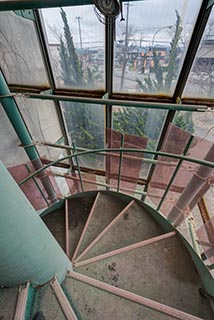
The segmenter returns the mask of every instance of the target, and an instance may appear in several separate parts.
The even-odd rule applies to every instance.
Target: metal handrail
[[[111,152],[117,152],[119,156],[119,163],[117,183],[116,189],[118,193],[119,192],[125,190],[124,188],[120,188],[120,184],[122,171],[122,167],[123,153],[126,152],[130,152],[148,154],[154,155],[161,156],[178,160],[177,165],[175,165],[175,169],[172,175],[169,183],[166,188],[156,209],[158,211],[159,211],[174,180],[183,161],[187,161],[193,163],[214,168],[214,163],[209,161],[198,159],[193,158],[186,156],[186,152],[187,153],[191,145],[193,139],[193,135],[189,139],[182,155],[159,151],[155,151],[144,149],[138,149],[126,148],[122,147],[124,143],[123,135],[121,141],[121,148],[105,148],[101,149],[89,150],[77,153],[75,143],[72,148],[74,153],[72,155],[68,155],[60,159],[53,161],[46,165],[42,168],[34,172],[24,179],[19,183],[20,187],[22,185],[31,179],[35,182],[35,176],[39,174],[43,171],[52,166],[65,160],[73,158],[77,161],[78,172],[79,178],[81,185],[83,193],[84,191],[83,184],[84,180],[81,175],[81,170],[79,165],[78,158],[79,157],[90,154],[101,154],[104,156],[111,156]],[[102,185],[111,188],[111,184]],[[146,193],[142,192],[135,192],[137,193],[146,195]],[[192,245],[195,246],[195,238]],[[99,185],[101,184],[95,182],[94,184]],[[193,237],[192,233],[190,237]],[[64,177],[66,180],[66,175]],[[192,232],[192,230],[189,231]]]
[[[21,185],[28,181],[33,177],[50,167],[71,158],[82,156],[89,154],[98,154],[104,152],[131,152],[149,154],[158,156],[162,156],[189,162],[214,168],[214,163],[209,161],[198,159],[193,158],[181,155],[170,153],[159,151],[155,151],[144,149],[123,148],[101,148],[103,149],[98,149],[77,153],[76,153],[72,155],[68,155],[59,159],[53,161],[46,165],[42,168],[38,170],[37,170],[19,183],[19,185]]]

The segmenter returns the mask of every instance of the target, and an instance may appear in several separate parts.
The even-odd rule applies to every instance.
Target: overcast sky
[[[133,26],[138,38],[142,38],[145,45],[151,45],[152,39],[155,33],[155,43],[167,41],[170,41],[170,28],[166,26],[175,26],[176,18],[175,10],[177,10],[182,19],[183,27],[186,34],[187,38],[192,29],[202,2],[201,0],[147,0],[143,1],[138,1],[130,2],[129,13],[129,25]],[[101,22],[99,22],[94,12],[93,5],[89,6],[77,6],[64,8],[67,14],[68,21],[77,47],[79,46],[79,39],[78,22],[76,17],[81,17],[80,21],[83,44],[84,47],[97,46],[104,46],[104,27]],[[57,30],[58,35],[63,33],[63,25],[60,14],[60,8],[55,8],[53,9],[43,9],[43,15],[50,44],[51,43],[58,43],[57,39],[54,35],[53,29]],[[117,36],[121,37],[122,30],[125,30],[126,21],[124,22],[120,22],[120,16],[117,20]],[[127,5],[123,3],[124,18],[126,15]],[[162,30],[157,31],[163,27],[167,27]]]

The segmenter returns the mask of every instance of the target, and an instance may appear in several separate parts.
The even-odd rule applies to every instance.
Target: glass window
[[[212,112],[197,112],[181,111],[177,111],[174,118],[173,123],[176,125],[200,138],[208,140],[214,142],[214,113]]]
[[[155,150],[160,136],[167,112],[166,110],[159,110],[149,109],[130,107],[119,107],[113,106],[113,129],[118,132],[125,133],[134,137],[136,137],[136,141],[140,137],[147,139],[147,145],[143,147],[138,146],[138,148],[145,149]],[[150,166],[149,163],[143,163],[141,172],[140,173],[140,177],[146,178]],[[152,155],[144,155],[144,158],[152,158]]]
[[[64,143],[64,141],[57,114],[55,106],[52,101],[36,100],[19,97],[16,100],[20,111],[27,126],[33,140],[41,142],[48,142],[58,144]],[[45,157],[55,160],[62,157],[66,155],[65,150],[57,148],[49,147],[37,147],[41,157]]]
[[[214,8],[213,8],[205,29],[203,37],[192,67],[189,77],[184,90],[183,96],[198,97],[198,98],[205,97],[203,98],[210,97],[214,98],[214,89],[213,91],[214,83]]]
[[[68,8],[64,8],[44,9],[43,12],[44,23],[48,40],[50,55],[57,87],[62,88],[93,89],[104,89],[104,82],[104,27],[98,20],[94,12],[93,6],[89,5],[85,6],[75,6]]]
[[[125,21],[117,20],[116,29],[115,53],[114,62],[114,91],[118,91],[134,93],[173,94],[178,78],[193,29],[202,1],[196,0],[158,0],[152,0],[148,1],[136,1],[124,3],[123,8]]]
[[[71,145],[74,141],[78,152],[78,148],[97,149],[104,148],[104,107],[100,105],[96,105],[83,103],[69,102],[62,102],[62,108],[64,117],[67,129]],[[79,157],[80,163],[82,166],[86,166],[94,168],[103,168],[103,156],[90,155],[87,155]]]
[[[14,130],[1,104],[0,105],[0,134],[1,138],[0,151],[0,159],[4,164],[4,165],[8,167],[24,163],[28,161],[30,161],[29,160],[23,148],[18,146],[21,144],[21,143]]]
[[[37,85],[43,87],[44,89],[49,87],[48,81],[36,33],[34,23],[31,21],[21,17],[12,12],[0,12],[0,65],[9,84]]]
[[[113,106],[113,126],[114,130],[122,133],[126,133],[130,135],[145,137],[148,139],[147,146],[148,149],[155,150],[159,137],[161,131],[164,123],[167,112],[166,110],[162,110],[148,109],[132,107],[119,107]]]

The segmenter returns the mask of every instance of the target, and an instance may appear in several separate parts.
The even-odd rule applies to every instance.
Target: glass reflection
[[[75,6],[70,8],[62,8],[46,9],[42,11],[46,30],[52,64],[57,87],[61,87],[83,89],[104,89],[104,27],[97,19],[92,6]]]
[[[124,11],[125,21],[121,21],[117,20],[117,28],[115,46],[114,69],[114,91],[120,91],[132,93],[172,94],[176,85],[192,32],[202,1],[172,0],[152,0],[148,1],[138,1],[123,3]]]
[[[198,97],[198,98],[205,97],[214,97],[214,92],[213,88],[214,84],[214,10],[213,8],[206,26],[202,40],[196,56],[192,67],[190,75],[186,84],[183,96]]]
[[[13,84],[35,85],[42,86],[44,89],[49,87],[47,76],[36,33],[35,27],[33,22],[17,15],[13,12],[0,12],[0,65],[8,83]]]

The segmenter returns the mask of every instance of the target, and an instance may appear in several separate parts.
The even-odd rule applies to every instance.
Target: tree
[[[180,16],[176,9],[176,19],[175,30],[174,35],[171,42],[170,41],[169,60],[168,65],[166,71],[166,75],[164,76],[164,70],[159,61],[159,57],[157,55],[155,50],[153,50],[153,59],[154,65],[153,69],[154,75],[154,79],[151,78],[150,74],[144,79],[144,83],[138,79],[136,80],[139,88],[144,92],[159,92],[163,91],[165,92],[169,92],[171,88],[173,80],[175,79],[178,71],[178,63],[179,59],[178,56],[180,52],[179,47],[179,43],[181,39],[182,30],[183,30],[182,26],[182,22]]]
[[[120,32],[122,36],[118,43],[123,43],[125,44],[120,46],[122,50],[122,51],[119,58],[122,69],[121,71],[121,75],[120,90],[124,89],[123,88],[125,78],[125,74],[129,58],[128,55],[130,51],[131,53],[136,46],[137,48],[137,42],[134,38],[133,36],[135,33],[136,32],[134,27],[132,25],[128,25],[127,19],[125,29],[122,27],[120,27]],[[128,9],[130,7],[127,7],[127,11]],[[122,38],[125,36],[125,39]]]
[[[64,26],[63,28],[64,32],[64,40],[62,36],[61,35],[60,42],[60,56],[61,62],[62,76],[65,85],[74,87],[75,86],[80,87],[84,84],[84,80],[82,66],[75,49],[72,35],[68,23],[66,12],[61,7],[60,12],[61,16]]]
[[[165,110],[156,110],[133,108],[123,108],[114,113],[114,129],[119,131],[141,136],[147,136],[149,140],[148,148],[155,148],[166,114]],[[176,10],[176,22],[174,35],[170,43],[169,60],[165,77],[164,76],[164,68],[160,65],[159,58],[154,50],[153,53],[153,59],[154,65],[153,67],[154,79],[151,78],[150,73],[143,83],[140,79],[136,80],[139,87],[143,92],[155,93],[164,91],[165,92],[169,92],[173,81],[176,77],[178,70],[178,56],[180,52],[179,47],[182,31],[182,25],[181,18]],[[191,113],[185,112],[187,113],[176,113],[176,115],[173,123],[187,131],[194,132],[194,125]]]
[[[99,148],[103,146],[103,136],[104,136],[102,124],[103,112],[99,105],[88,105],[83,103],[69,102],[63,102],[63,109],[66,121],[68,131],[72,141],[75,141],[76,145],[80,147],[91,148]],[[85,72],[83,72],[82,64],[79,58],[74,45],[73,38],[68,22],[66,13],[61,7],[60,12],[63,23],[63,34],[60,38],[60,46],[59,50],[61,69],[61,76],[65,86],[75,88],[73,87],[80,88],[89,84],[93,84],[94,80],[94,68],[92,71],[88,66]]]
[[[193,94],[200,97],[202,96],[207,97],[214,97],[214,91],[213,89],[214,85],[214,67],[213,50],[214,28],[214,19],[209,19],[208,23],[206,27],[205,32],[202,43],[199,49],[191,72],[188,80],[188,84],[185,91],[189,95]]]

